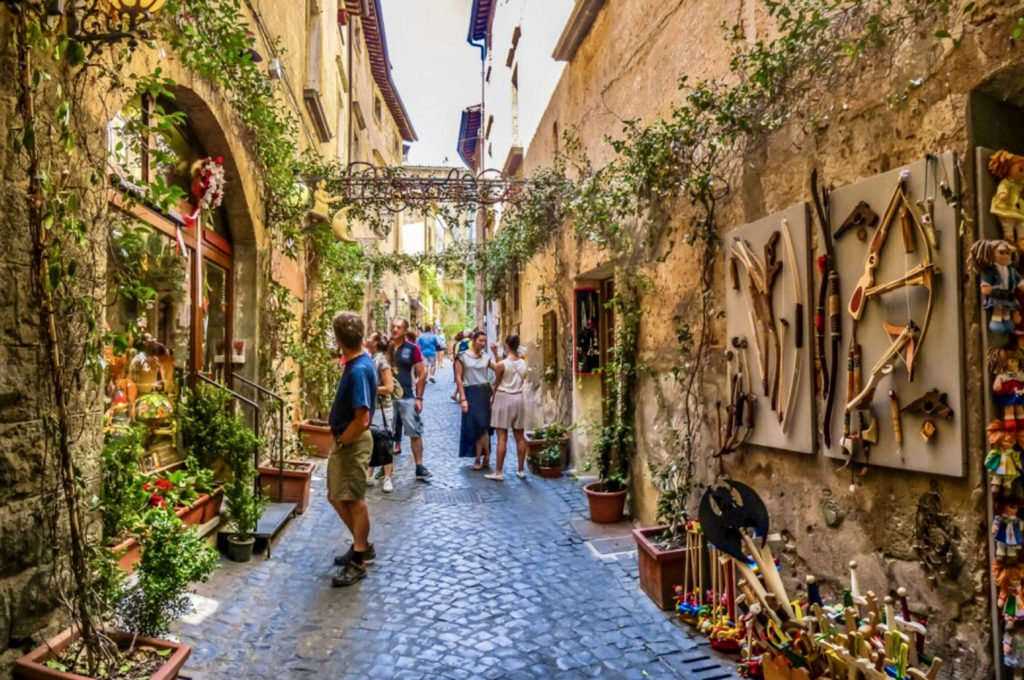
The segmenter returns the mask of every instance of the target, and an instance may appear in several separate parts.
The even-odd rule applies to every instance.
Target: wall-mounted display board
[[[829,204],[833,235],[846,223],[853,224],[835,237],[842,317],[842,348],[848,352],[845,362],[840,356],[838,390],[831,424],[832,446],[825,455],[847,460],[852,450],[855,463],[963,477],[965,437],[961,255],[958,233],[958,211],[944,200],[939,182],[956,183],[954,154],[946,153],[831,191]]]
[[[594,288],[575,288],[574,294],[574,373],[578,376],[587,376],[595,374],[601,367],[600,326],[600,303],[598,290]]]
[[[745,443],[803,453],[813,453],[815,445],[815,405],[813,397],[812,348],[813,341],[811,269],[808,206],[803,203],[730,231],[724,236],[726,259],[725,303],[729,350],[733,352],[723,409],[730,407],[735,416],[737,393],[753,392],[740,409],[753,408],[753,429],[743,433]]]

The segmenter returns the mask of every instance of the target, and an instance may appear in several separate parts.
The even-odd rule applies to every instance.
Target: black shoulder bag
[[[371,424],[370,429],[373,441],[373,449],[370,461],[370,467],[377,467],[393,463],[393,453],[394,439],[392,430],[388,425],[385,410],[382,405],[380,397],[378,395],[378,407],[382,415],[384,426],[382,427]]]

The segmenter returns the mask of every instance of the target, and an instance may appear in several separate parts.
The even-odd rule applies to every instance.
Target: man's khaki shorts
[[[373,446],[372,434],[367,429],[357,441],[347,446],[342,446],[335,440],[327,465],[327,476],[328,496],[331,501],[357,501],[366,499],[366,483]]]

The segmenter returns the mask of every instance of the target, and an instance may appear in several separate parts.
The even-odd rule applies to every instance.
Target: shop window
[[[169,101],[139,98],[126,105],[108,124],[109,165],[120,178],[113,186],[112,205],[121,209],[122,218],[110,233],[107,278],[106,320],[112,339],[104,351],[107,368],[108,427],[117,428],[133,422],[147,427],[145,469],[158,469],[180,462],[174,416],[181,386],[202,371],[230,385],[231,362],[232,246],[224,208],[203,213],[201,231],[186,227],[181,215],[193,213],[191,179],[195,165],[210,156],[189,125],[186,116]],[[163,213],[155,207],[128,200],[133,185],[161,180],[182,189],[183,199],[176,209]]]

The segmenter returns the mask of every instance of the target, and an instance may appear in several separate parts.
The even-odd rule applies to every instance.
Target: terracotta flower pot
[[[542,451],[551,443],[547,440],[542,438],[538,439],[531,436],[532,432],[528,431],[523,435],[527,444],[527,457],[528,461],[539,456]],[[561,464],[563,468],[569,465],[569,437],[565,436],[558,441],[561,452]],[[530,469],[539,475],[539,467],[530,462]]]
[[[223,500],[223,487],[217,487],[210,495],[209,499],[203,506],[203,514],[202,523],[204,524],[210,521],[219,515]]]
[[[300,439],[305,447],[313,447],[317,456],[323,458],[329,457],[333,442],[333,436],[331,432],[330,427],[318,425],[308,422],[303,422],[298,425],[298,431]]]
[[[133,571],[135,566],[141,559],[141,547],[132,536],[109,548],[117,556],[119,567],[130,575]]]
[[[297,504],[296,512],[302,514],[309,504],[312,474],[316,467],[316,463],[307,463],[300,461],[286,461],[292,468],[286,467],[281,473],[280,485],[278,468],[270,462],[259,467],[259,487],[267,492],[271,500],[275,502],[293,502]]]
[[[15,664],[14,677],[23,680],[90,680],[85,676],[50,668],[45,664],[57,654],[63,651],[80,637],[76,628],[68,628],[36,649],[22,657]],[[176,680],[180,670],[191,653],[191,646],[164,640],[144,637],[138,637],[135,641],[136,645],[145,645],[161,650],[171,650],[170,654],[159,669],[149,676],[150,680]],[[128,644],[130,636],[111,630],[108,635],[119,643]]]
[[[583,487],[583,491],[587,494],[591,521],[596,523],[607,524],[615,523],[623,520],[624,514],[624,508],[627,490],[608,492],[604,491],[601,482],[591,482]]]
[[[537,472],[542,477],[552,479],[560,478],[562,474],[562,468],[560,465],[551,467],[537,466]]]
[[[209,502],[211,498],[209,494],[201,494],[194,502],[187,506],[180,506],[175,508],[176,515],[187,525],[192,525],[196,526],[202,524],[205,513],[205,505]]]
[[[653,602],[663,610],[672,610],[676,607],[674,586],[684,582],[688,559],[696,559],[697,554],[683,548],[671,550],[663,550],[652,541],[666,529],[663,525],[657,527],[634,529],[632,533],[638,548],[639,585]]]

